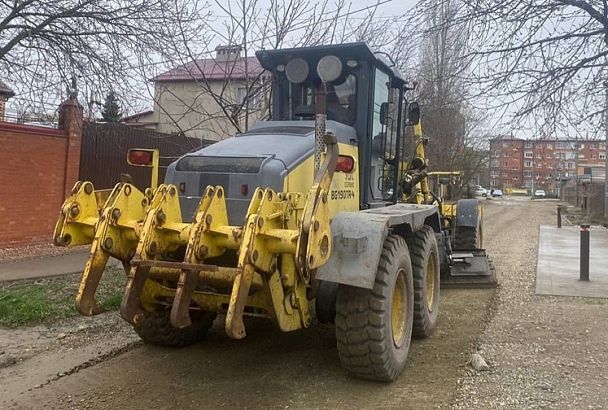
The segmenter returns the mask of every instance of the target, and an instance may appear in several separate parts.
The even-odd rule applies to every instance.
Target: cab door
[[[371,106],[372,110],[370,131],[369,152],[367,163],[370,170],[366,188],[369,208],[384,206],[392,203],[393,193],[393,182],[394,174],[393,165],[390,160],[395,158],[397,146],[396,142],[397,124],[397,108],[398,94],[397,90],[391,87],[391,77],[385,72],[376,67],[374,74],[374,87]]]

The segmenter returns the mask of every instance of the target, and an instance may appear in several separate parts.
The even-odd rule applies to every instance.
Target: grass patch
[[[64,277],[34,281],[14,282],[0,285],[0,326],[7,327],[13,327],[43,323],[51,323],[60,319],[78,315],[74,306],[76,292],[80,282],[81,275],[71,275]],[[105,310],[116,310],[121,302],[126,279],[123,271],[118,269],[107,269],[103,276],[96,294],[97,300]]]
[[[600,214],[587,214],[587,211],[573,206],[566,206],[562,205],[562,214],[567,217],[570,222],[574,225],[586,224],[588,223],[592,225],[601,225],[608,228],[608,218],[607,218]]]

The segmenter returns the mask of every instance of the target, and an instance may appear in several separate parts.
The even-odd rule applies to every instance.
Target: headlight
[[[294,58],[288,62],[285,68],[285,73],[287,78],[290,82],[295,84],[299,84],[303,82],[307,79],[309,72],[309,68],[308,64],[304,59],[300,58]]]
[[[329,55],[321,58],[317,65],[317,73],[320,79],[324,82],[331,82],[337,80],[341,75],[343,66],[341,60],[337,57],[333,55]]]

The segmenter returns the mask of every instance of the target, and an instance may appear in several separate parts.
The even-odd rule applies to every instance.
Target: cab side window
[[[385,184],[383,180],[384,168],[384,153],[386,141],[386,121],[389,98],[389,90],[390,82],[388,74],[387,74],[377,68],[375,72],[374,90],[373,109],[371,143],[370,185],[371,197],[374,200],[383,200],[383,188]]]

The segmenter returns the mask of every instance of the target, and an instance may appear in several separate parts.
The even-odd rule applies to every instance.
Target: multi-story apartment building
[[[529,190],[542,189],[550,193],[557,193],[559,182],[577,176],[577,168],[605,166],[606,160],[606,146],[604,141],[561,139],[542,139],[538,140],[509,137],[499,137],[490,140],[490,185],[501,189],[514,188],[525,188]]]

